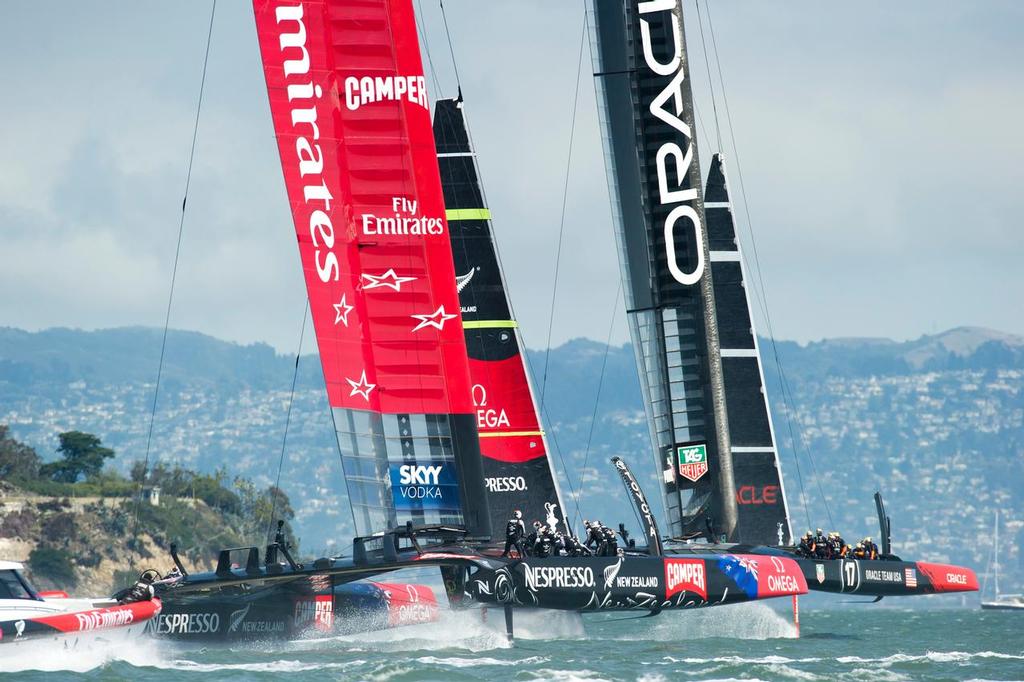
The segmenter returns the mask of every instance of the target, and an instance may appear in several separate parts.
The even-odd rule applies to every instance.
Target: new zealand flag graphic
[[[756,564],[735,556],[724,556],[718,560],[718,566],[721,571],[735,582],[738,587],[751,599],[756,599],[758,595],[758,581]]]

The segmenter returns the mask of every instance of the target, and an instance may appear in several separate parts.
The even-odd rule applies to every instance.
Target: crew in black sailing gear
[[[152,584],[155,580],[161,579],[159,573],[152,569],[148,569],[141,574],[139,578],[132,587],[127,590],[117,601],[122,604],[146,601],[152,600],[155,594]]]
[[[599,520],[592,522],[588,520],[584,520],[584,525],[587,530],[587,538],[584,544],[586,548],[591,550],[596,554],[600,555],[600,549],[604,540],[604,536],[601,530],[602,525]]]
[[[829,535],[829,539],[831,558],[836,559],[844,558],[849,548],[844,540],[838,532],[833,531]]]
[[[534,549],[537,543],[541,526],[540,521],[534,521],[532,525],[533,531],[525,538],[524,547],[528,556],[534,556]]]
[[[810,558],[814,558],[815,554],[815,545],[812,533],[809,529],[801,539],[796,551],[797,555],[800,556]]]
[[[878,559],[878,546],[872,541],[870,537],[865,537],[863,542],[865,558],[872,560]]]
[[[587,556],[591,554],[591,551],[582,544],[576,536],[572,535],[566,535],[564,538],[564,546],[566,554],[572,557]]]
[[[599,556],[616,556],[618,547],[617,544],[617,539],[614,531],[608,527],[602,526],[600,527],[603,539],[599,552]]]
[[[818,528],[814,537],[815,549],[815,558],[822,559],[828,559],[828,545],[827,540],[823,533],[822,529]]]
[[[510,550],[514,547],[518,553],[519,558],[525,557],[522,541],[525,535],[525,525],[522,520],[522,514],[520,510],[514,510],[512,516],[509,520],[506,526],[506,541],[502,557],[506,557],[510,556]]]
[[[534,556],[542,558],[552,556],[555,551],[555,537],[553,531],[545,525],[541,525],[539,529],[533,551]]]

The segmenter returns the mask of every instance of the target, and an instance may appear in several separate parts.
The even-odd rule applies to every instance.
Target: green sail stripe
[[[491,215],[488,209],[484,208],[473,208],[469,209],[450,209],[446,211],[446,217],[448,221],[471,220],[490,220]]]
[[[463,321],[463,328],[468,329],[497,328],[516,328],[518,325],[516,321],[510,320],[476,320],[474,321]]]

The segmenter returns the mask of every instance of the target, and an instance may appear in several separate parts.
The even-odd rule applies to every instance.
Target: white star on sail
[[[420,320],[420,324],[413,328],[414,332],[426,327],[433,327],[439,330],[443,329],[444,323],[448,320],[456,318],[457,314],[447,314],[442,304],[434,313],[427,315],[412,315],[411,317]]]
[[[346,296],[344,293],[339,303],[333,305],[336,312],[335,326],[340,322],[348,328],[348,315],[354,308],[354,306],[348,305],[346,301]]]
[[[394,269],[389,269],[380,275],[373,275],[364,273],[360,276],[368,281],[362,288],[366,290],[382,287],[389,287],[396,291],[401,291],[401,284],[418,279],[414,277],[402,277],[397,275]]]
[[[352,388],[350,395],[350,397],[359,395],[369,402],[369,394],[376,386],[376,384],[372,384],[367,381],[365,369],[364,369],[358,382],[348,378],[346,380]]]

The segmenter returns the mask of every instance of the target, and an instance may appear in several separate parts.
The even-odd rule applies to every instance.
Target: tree
[[[9,436],[9,429],[7,425],[0,424],[0,480],[30,480],[38,477],[41,460],[33,448],[14,439]]]
[[[40,467],[40,474],[58,482],[75,483],[81,477],[90,478],[99,474],[103,467],[106,459],[113,458],[115,453],[112,449],[102,446],[100,438],[94,435],[77,431],[59,433],[60,445],[56,452],[63,454],[63,459]]]

